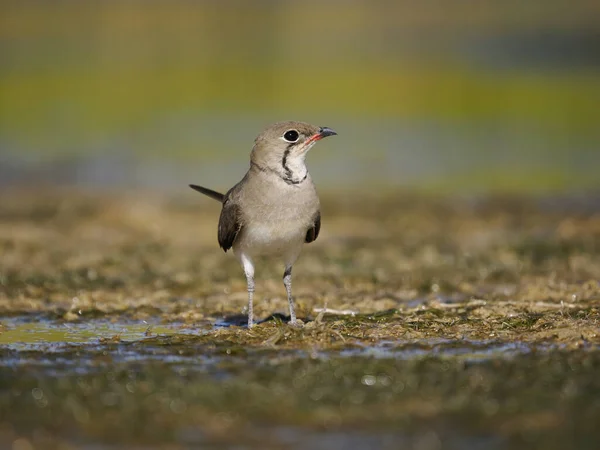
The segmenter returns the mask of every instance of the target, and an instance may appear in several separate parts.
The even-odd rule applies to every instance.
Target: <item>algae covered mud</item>
[[[416,449],[597,448],[600,442],[600,206],[599,197],[543,198],[440,199],[396,193],[378,199],[354,198],[323,202],[323,231],[317,243],[306,247],[295,269],[295,285],[301,330],[285,324],[286,301],[279,267],[266,265],[257,274],[255,314],[264,321],[250,331],[242,325],[246,298],[244,278],[236,261],[220,251],[215,241],[218,207],[191,194],[178,199],[145,195],[112,196],[101,194],[2,192],[0,208],[0,448],[305,448],[318,449],[411,448]]]

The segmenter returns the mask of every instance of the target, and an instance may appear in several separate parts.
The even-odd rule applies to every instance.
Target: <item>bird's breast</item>
[[[312,224],[319,209],[319,201],[311,181],[307,179],[307,184],[300,187],[280,186],[261,182],[257,177],[252,194],[247,194],[243,199],[243,225],[235,246],[240,250],[253,254],[287,255],[299,251],[305,240],[307,230]]]

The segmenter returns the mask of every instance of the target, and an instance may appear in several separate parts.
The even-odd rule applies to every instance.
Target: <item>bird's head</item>
[[[254,147],[251,154],[251,161],[257,168],[278,174],[283,179],[294,184],[306,177],[306,168],[304,162],[305,156],[317,141],[329,136],[338,134],[328,127],[320,127],[301,122],[289,121],[276,123],[268,127],[256,138]]]

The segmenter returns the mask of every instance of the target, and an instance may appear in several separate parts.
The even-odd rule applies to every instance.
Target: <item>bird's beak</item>
[[[337,135],[337,134],[333,129],[326,127],[320,127],[319,132],[313,135],[308,138],[306,143],[308,144],[314,142],[315,142],[329,136]]]
[[[321,127],[317,136],[319,136],[316,140],[321,139],[330,136],[337,135],[337,134],[333,129],[326,127]]]

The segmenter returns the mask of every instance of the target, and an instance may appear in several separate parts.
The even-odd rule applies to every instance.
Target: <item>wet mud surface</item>
[[[191,194],[176,198],[145,194],[111,195],[7,190],[0,194],[0,444],[1,448],[335,448],[494,449],[517,448],[597,448],[600,441],[600,211],[598,197],[441,199],[396,192],[379,198],[324,195],[322,236],[307,247],[294,269],[294,288],[302,329],[286,325],[287,302],[281,280],[282,268],[268,261],[257,267],[255,314],[264,320],[250,331],[244,326],[245,280],[234,257],[222,253],[215,240],[219,206]]]

